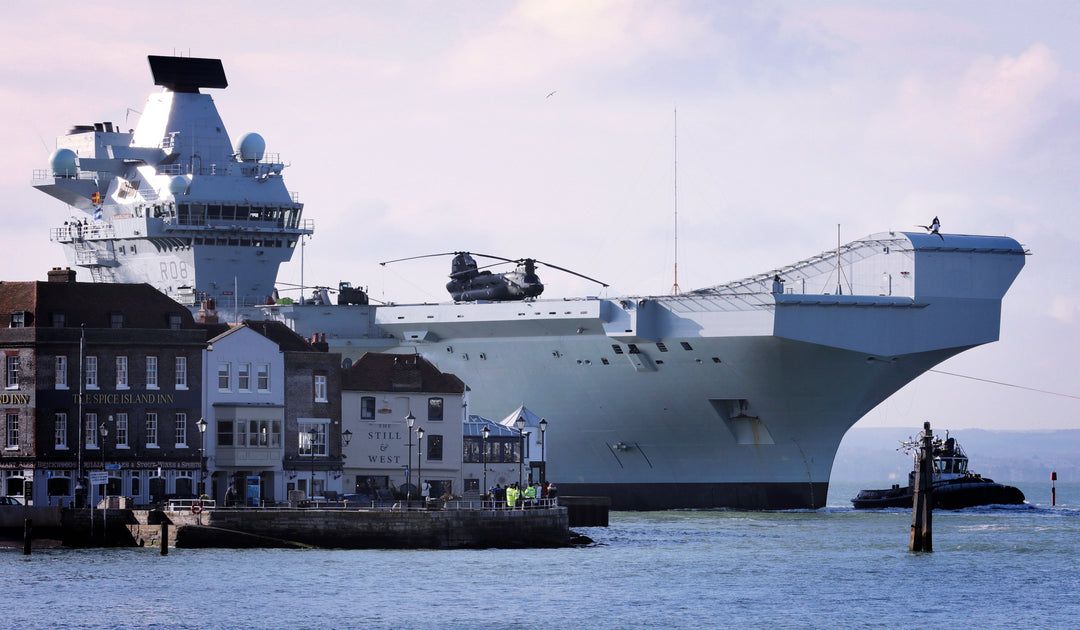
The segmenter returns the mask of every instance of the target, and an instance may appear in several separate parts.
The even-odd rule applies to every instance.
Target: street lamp
[[[200,460],[200,481],[199,496],[206,494],[205,481],[206,475],[205,432],[207,427],[207,423],[204,418],[200,417],[196,424],[200,434],[201,439]]]
[[[422,440],[424,435],[424,431],[422,427],[418,427],[416,431],[418,440],[417,444],[418,466],[418,488],[420,492],[421,500],[423,503],[426,498],[423,494],[422,465]]]
[[[519,479],[518,488],[520,488],[523,482],[523,470],[524,448],[524,435],[523,431],[526,421],[523,415],[519,415],[514,424],[519,434]]]
[[[107,425],[104,422],[99,425],[99,433],[101,437],[101,442],[99,446],[102,456],[102,474],[105,475],[101,491],[101,498],[103,502],[103,517],[102,538],[105,539],[107,534],[107,501],[104,499],[107,492],[107,475],[105,465],[105,439],[108,433]],[[112,416],[108,417],[111,421]]]
[[[406,467],[406,476],[407,504],[411,499],[411,491],[412,487],[411,480],[411,455],[413,443],[412,442],[412,429],[416,419],[410,411],[405,418],[407,424],[409,440],[408,443],[408,455]]]
[[[487,464],[487,450],[486,446],[490,431],[489,427],[485,425],[481,430],[482,438],[482,451],[483,473],[483,487],[481,488],[482,496],[486,497],[488,490],[486,482]]]
[[[541,457],[541,471],[540,480],[541,484],[546,483],[546,468],[545,445],[545,434],[547,426],[547,421],[543,417],[539,423],[539,427],[541,434],[541,446],[542,450]]]
[[[308,431],[309,439],[309,448],[311,456],[311,474],[309,486],[309,500],[314,499],[314,485],[315,463],[315,441],[318,435],[318,431],[314,426]]]
[[[102,468],[103,474],[106,469],[105,466],[105,439],[108,433],[108,429],[106,423],[102,422],[99,427],[99,434],[101,438],[101,443],[99,447],[101,451],[102,459]],[[102,490],[101,488],[100,498],[104,498],[107,491],[107,476],[106,478],[106,482],[102,484]]]
[[[349,445],[352,436],[352,432],[350,430],[346,430],[341,434],[343,446],[342,450]],[[342,462],[342,473],[344,473],[344,460],[346,459],[346,455],[342,452],[341,454]],[[345,483],[343,480],[343,487]]]

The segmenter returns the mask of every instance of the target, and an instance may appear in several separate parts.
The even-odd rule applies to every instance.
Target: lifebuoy
[[[203,508],[201,504],[200,503],[196,503],[191,506],[191,512],[194,514],[199,514],[202,512]]]

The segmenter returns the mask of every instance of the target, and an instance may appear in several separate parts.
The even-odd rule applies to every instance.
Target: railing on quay
[[[196,513],[209,509],[214,509],[216,506],[216,501],[211,499],[171,499],[167,501],[166,508],[167,511],[189,511]]]
[[[420,511],[439,510],[462,511],[495,511],[552,509],[559,507],[557,498],[534,499],[525,505],[521,500],[513,507],[509,507],[506,502],[489,499],[456,499],[446,500],[436,499],[425,502],[417,500],[406,501],[382,500],[356,501],[314,499],[291,504],[261,504],[257,506],[239,504],[218,506],[214,500],[178,499],[168,501],[166,509],[170,511],[192,511],[193,506],[198,505],[200,510],[223,509],[256,510],[268,509],[304,511],[308,510],[373,511]]]

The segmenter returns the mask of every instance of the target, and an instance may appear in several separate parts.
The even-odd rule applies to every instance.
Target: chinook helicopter
[[[536,264],[544,265],[597,283],[605,287],[610,285],[578,273],[546,262],[530,258],[519,259],[515,260],[492,255],[459,251],[410,257],[382,262],[381,265],[415,259],[450,255],[454,256],[451,266],[450,280],[445,287],[455,301],[512,301],[538,297],[543,292],[544,286],[536,273]],[[517,264],[512,272],[494,273],[478,265],[473,256],[495,259],[501,261],[488,266],[510,263]]]

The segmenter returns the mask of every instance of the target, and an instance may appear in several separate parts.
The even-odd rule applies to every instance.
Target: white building
[[[420,356],[367,353],[342,373],[342,431],[351,433],[351,439],[344,449],[344,491],[387,498],[409,494],[414,498],[424,482],[430,484],[432,498],[448,493],[461,495],[465,486],[462,471],[463,427],[467,414],[467,386],[454,375],[442,373]]]
[[[236,500],[285,500],[282,470],[284,455],[285,388],[283,355],[278,344],[245,325],[231,327],[228,331],[211,339],[204,355],[204,418],[208,424],[206,434],[207,467],[210,472],[208,488],[211,497],[222,503],[231,484]]]

